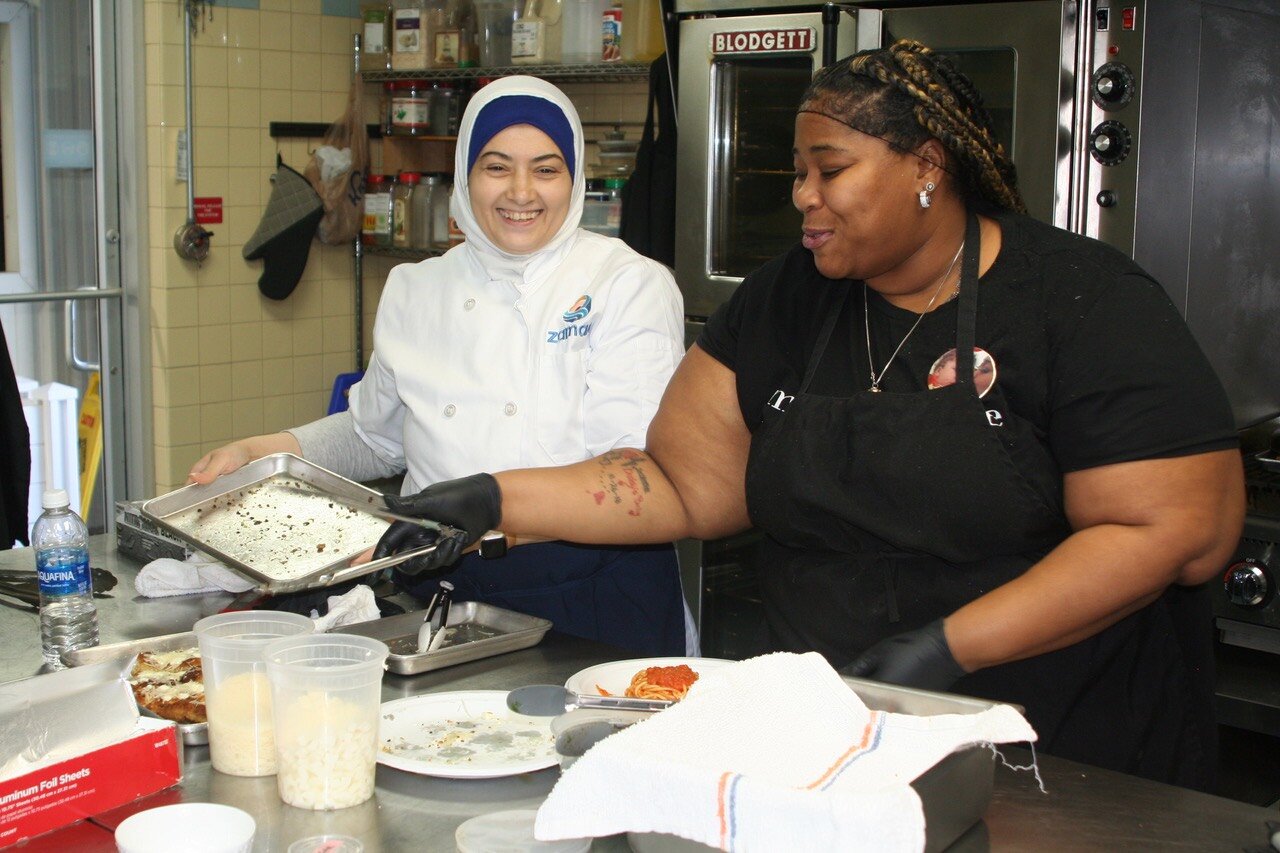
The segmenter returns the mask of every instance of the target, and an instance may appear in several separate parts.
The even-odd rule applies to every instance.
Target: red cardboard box
[[[61,761],[0,782],[0,848],[92,816],[177,784],[182,780],[181,751],[176,727],[170,722],[140,717],[136,729],[125,738],[82,755]]]

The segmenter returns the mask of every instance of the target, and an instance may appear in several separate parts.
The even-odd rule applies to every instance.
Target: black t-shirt
[[[980,281],[976,344],[996,359],[996,383],[984,400],[1029,420],[1063,473],[1137,459],[1178,456],[1236,446],[1237,437],[1230,405],[1218,379],[1164,290],[1130,259],[1106,245],[1016,214],[997,216],[1003,234],[1000,254]],[[841,313],[809,390],[822,395],[847,396],[871,385],[861,282],[827,279],[817,271],[810,252],[798,245],[750,275],[710,319],[698,340],[699,347],[735,372],[739,402],[748,427],[754,432],[761,422],[761,411],[774,392],[797,393],[824,317],[833,310]],[[927,313],[891,362],[880,386],[885,392],[927,392],[926,378],[936,359],[955,345],[957,300]],[[868,293],[871,350],[877,374],[920,315],[896,307],[872,291]]]

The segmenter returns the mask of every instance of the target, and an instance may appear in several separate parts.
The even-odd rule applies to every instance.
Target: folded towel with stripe
[[[725,851],[813,850],[880,851],[919,851],[925,847],[925,822],[921,801],[910,783],[951,753],[968,745],[1035,741],[1035,732],[1013,706],[998,705],[974,714],[952,714],[924,717],[870,710],[821,655],[776,653],[737,663],[704,674],[681,702],[596,744],[566,770],[538,813],[535,834],[543,840],[612,835],[623,832],[667,833]]]

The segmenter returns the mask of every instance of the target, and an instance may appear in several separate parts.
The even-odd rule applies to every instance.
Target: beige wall
[[[174,178],[178,132],[184,125],[182,4],[173,0],[145,0],[146,102],[152,372],[156,494],[181,486],[192,463],[203,453],[236,438],[307,422],[325,414],[334,376],[354,369],[353,274],[350,248],[313,245],[306,272],[291,296],[281,302],[267,299],[256,289],[262,263],[242,260],[242,247],[259,223],[278,151],[292,168],[303,170],[318,140],[274,140],[267,131],[271,121],[330,122],[345,108],[351,65],[351,35],[357,31],[357,19],[320,14],[320,0],[263,0],[256,11],[212,5],[212,20],[204,21],[193,39],[195,195],[223,198],[223,223],[208,226],[214,233],[209,258],[199,267],[178,257],[172,246],[174,232],[186,219],[186,184]],[[643,121],[647,86],[635,83],[565,86],[587,121]],[[365,258],[365,358],[372,344],[371,321],[390,262],[384,258]],[[371,118],[376,108],[376,86],[365,89]],[[600,136],[607,128],[587,127],[587,138]],[[638,136],[640,128],[630,125],[627,136]],[[375,168],[381,163],[374,143]]]

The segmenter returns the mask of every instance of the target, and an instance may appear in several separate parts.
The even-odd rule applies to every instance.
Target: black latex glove
[[[882,640],[840,670],[843,674],[900,685],[932,690],[945,690],[966,673],[953,657],[943,631],[943,621],[939,619],[919,629],[902,633]]]
[[[386,506],[393,512],[439,522],[458,529],[458,533],[438,541],[437,532],[408,522],[395,521],[382,536],[374,550],[374,559],[432,544],[438,544],[434,551],[406,562],[399,567],[405,573],[413,575],[453,565],[465,549],[490,530],[496,528],[501,518],[501,494],[496,480],[491,474],[484,473],[438,483],[408,497],[386,495]]]

